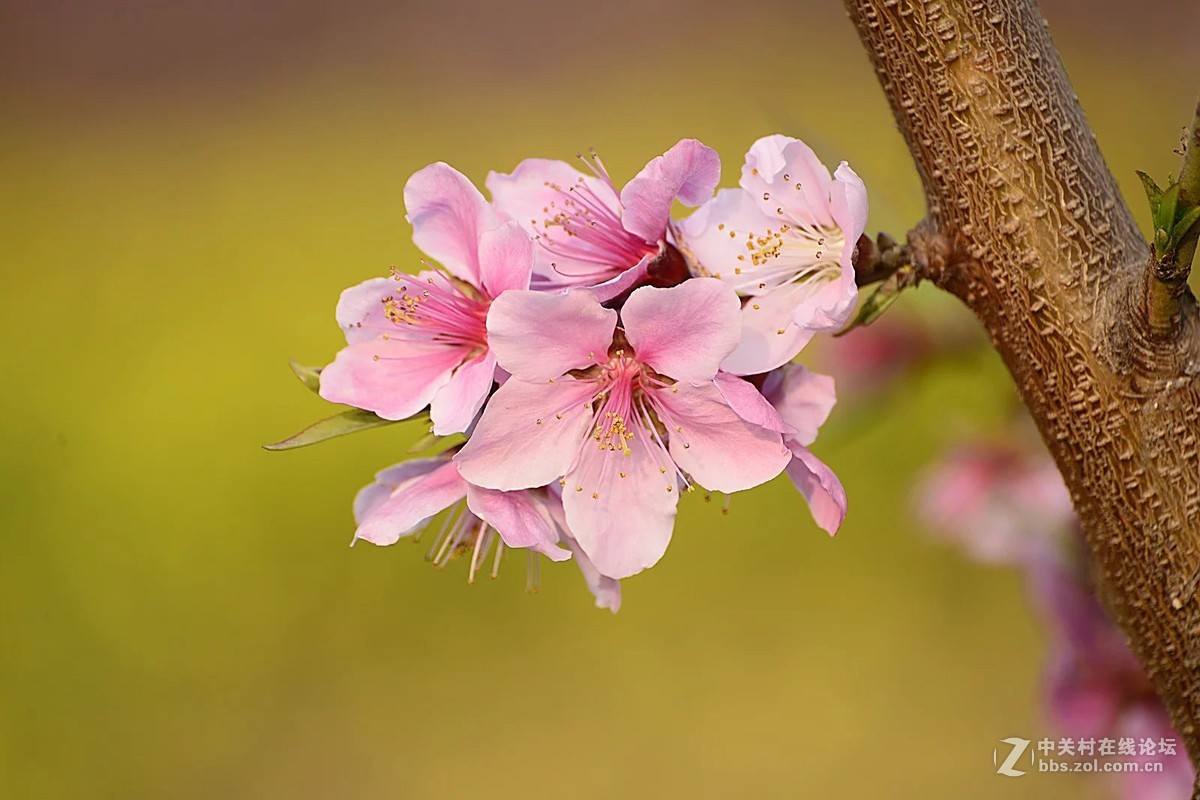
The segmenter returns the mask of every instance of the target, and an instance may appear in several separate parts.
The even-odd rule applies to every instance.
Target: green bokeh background
[[[836,540],[821,535],[786,480],[734,498],[730,515],[694,496],[685,498],[671,549],[659,567],[625,583],[621,613],[598,611],[571,565],[542,568],[542,591],[527,596],[521,559],[509,559],[500,579],[466,586],[463,564],[432,570],[421,546],[350,547],[352,496],[376,470],[399,460],[420,431],[408,424],[279,455],[258,448],[328,412],[288,374],[286,359],[323,363],[341,344],[331,311],[341,288],[418,260],[402,215],[401,186],[423,164],[446,159],[477,181],[530,155],[564,157],[595,144],[619,181],[684,135],[700,138],[721,152],[730,186],[748,143],[776,130],[806,137],[827,160],[849,159],[873,191],[871,228],[900,233],[920,216],[919,185],[864,54],[835,2],[555,5],[405,4],[334,11],[318,4],[183,3],[175,14],[139,2],[5,7],[7,51],[0,142],[1,337],[8,380],[0,399],[0,798],[638,797],[1092,797],[1099,785],[1070,776],[995,777],[991,751],[1000,737],[1049,735],[1036,700],[1043,643],[1015,575],[969,564],[925,535],[909,516],[911,477],[949,443],[999,425],[1013,396],[998,360],[988,352],[926,371],[877,403],[838,410],[815,449],[845,480],[852,512]],[[1124,45],[1080,2],[1047,7],[1078,91],[1112,167],[1140,213],[1137,167],[1164,177],[1193,90],[1162,77],[1183,63],[1173,2],[1141,3],[1134,18],[1162,35]],[[952,302],[924,288],[905,303],[926,313],[963,314]]]

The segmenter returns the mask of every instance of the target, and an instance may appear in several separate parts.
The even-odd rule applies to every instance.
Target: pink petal
[[[660,417],[668,428],[670,453],[677,464],[702,486],[711,490],[726,492],[743,490],[765,483],[780,474],[788,464],[791,457],[779,434],[744,420],[731,409],[713,383],[709,381],[698,385],[676,384],[673,391],[666,389],[653,392]]]
[[[678,480],[668,456],[650,440],[642,429],[639,438],[629,443],[630,453],[627,457],[619,451],[598,450],[589,440],[579,464],[566,476],[563,491],[563,506],[570,531],[600,574],[616,579],[631,576],[657,563],[667,548],[671,537],[678,499]]]
[[[433,433],[439,436],[445,436],[466,431],[482,407],[493,385],[496,367],[495,356],[489,351],[461,365],[446,384],[436,394],[430,404],[430,414],[433,425]]]
[[[340,351],[333,362],[322,371],[320,378],[320,395],[323,399],[371,411],[386,419],[399,420],[408,418],[430,404],[439,390],[449,382],[454,371],[467,354],[463,348],[427,343],[416,344],[396,339],[373,339],[355,342]]]
[[[404,199],[408,219],[413,227],[413,240],[421,250],[442,264],[449,272],[475,286],[480,286],[479,244],[481,231],[497,227],[500,221],[482,195],[466,177],[445,163],[436,162],[413,174],[404,188]]]
[[[462,474],[471,484],[485,488],[507,491],[545,486],[566,474],[591,426],[592,416],[589,404],[596,392],[593,383],[563,377],[553,383],[531,383],[512,377],[490,399],[468,442],[455,457]]]
[[[564,294],[527,291],[509,291],[492,302],[487,322],[489,344],[502,368],[521,380],[542,382],[606,360],[616,323],[617,312],[605,308],[584,293],[572,292]]]
[[[828,170],[805,143],[797,139],[780,135],[773,135],[758,140],[751,147],[746,156],[740,183],[767,216],[774,218],[784,218],[808,227],[828,227],[834,224],[830,206],[830,190],[832,179]]]
[[[545,555],[554,561],[562,561],[571,557],[571,551],[558,547],[558,532],[547,514],[529,491],[505,492],[470,486],[467,493],[467,502],[470,510],[496,530],[506,545],[512,548],[530,548]]]
[[[371,279],[342,291],[336,309],[336,319],[345,334],[348,344],[374,338],[395,327],[385,315],[384,300],[396,293],[397,283],[393,278],[380,278]]]
[[[814,332],[836,330],[845,324],[856,307],[858,291],[852,267],[844,266],[841,272],[835,280],[823,280],[817,283],[803,283],[798,286],[806,290],[796,303],[793,312],[793,320],[802,327]],[[852,249],[853,243],[846,246]]]
[[[836,534],[845,516],[847,508],[847,498],[844,488],[833,471],[803,446],[792,444],[791,449],[794,456],[786,471],[796,487],[806,499],[816,524],[832,536]]]
[[[655,253],[644,256],[633,266],[621,272],[614,277],[593,286],[583,286],[570,290],[574,293],[591,297],[596,303],[604,303],[615,298],[643,279],[647,274],[650,265],[659,254]]]
[[[570,188],[581,183],[606,205],[614,216],[619,216],[619,198],[609,185],[595,177],[584,175],[565,162],[545,159],[527,159],[519,164],[512,174],[490,172],[485,183],[493,198],[493,207],[504,216],[518,223],[543,244],[533,248],[534,272],[544,282],[557,287],[581,282],[563,276],[595,272],[597,266],[594,262],[578,260],[551,252],[559,245],[567,242],[567,237],[562,227],[551,223],[558,209],[567,201]]]
[[[868,214],[868,202],[866,188],[861,179],[846,162],[842,162],[834,173],[834,180],[830,190],[831,214],[835,223],[843,232],[847,246],[843,261],[844,266],[851,266],[850,259],[854,245],[865,230]]]
[[[621,602],[621,593],[619,581],[602,575],[575,539],[570,534],[562,504],[561,489],[557,484],[551,484],[546,491],[547,500],[544,509],[550,516],[560,533],[560,543],[569,547],[584,579],[595,600],[596,607],[607,608],[615,613],[619,610]]]
[[[355,539],[364,539],[378,545],[390,545],[432,516],[444,510],[465,497],[468,485],[462,479],[453,461],[445,460],[442,466],[399,485],[385,501],[373,509],[360,524],[355,535]]]
[[[808,292],[803,284],[789,284],[761,296],[749,298],[742,307],[742,336],[739,345],[721,364],[721,369],[736,375],[752,375],[767,372],[786,363],[796,356],[812,338],[814,331],[796,324],[794,320],[794,311]]]
[[[482,287],[489,297],[495,298],[506,290],[523,290],[529,287],[533,263],[533,245],[527,232],[513,221],[496,228],[487,230],[481,234],[479,242],[479,258]]]
[[[613,613],[619,611],[621,603],[621,591],[619,581],[601,574],[579,544],[572,538],[566,537],[565,542],[575,556],[575,561],[585,581],[595,600],[596,607],[609,609]]]
[[[663,374],[681,381],[710,381],[722,362],[738,344],[741,333],[740,304],[735,292],[715,279],[696,278],[670,288],[643,287],[634,291],[623,307],[621,315],[625,333],[639,360]]]
[[[353,511],[356,524],[360,524],[402,484],[412,478],[431,472],[444,464],[446,460],[442,457],[410,460],[390,467],[376,474],[375,481],[359,491],[354,500]]]
[[[713,380],[723,399],[739,417],[758,426],[783,434],[785,438],[793,436],[796,432],[782,417],[780,413],[754,385],[743,379],[726,372],[718,372]]]
[[[720,180],[720,159],[715,151],[694,139],[683,139],[662,155],[651,160],[642,171],[625,186],[621,193],[622,221],[625,229],[650,242],[663,240],[670,216],[671,206],[676,199],[689,206],[699,205],[710,197]]]
[[[788,364],[768,375],[763,385],[762,393],[778,411],[785,423],[795,430],[793,438],[805,447],[815,441],[819,428],[828,418],[836,402],[835,384],[832,377],[812,372],[802,365]]]
[[[777,220],[764,215],[749,193],[740,189],[723,189],[691,215],[676,224],[678,244],[694,274],[719,278],[743,294],[760,294],[758,271],[747,245],[748,237],[761,238],[768,236],[768,231],[778,231],[781,227]]]

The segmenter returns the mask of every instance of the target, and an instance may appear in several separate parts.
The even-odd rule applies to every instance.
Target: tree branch
[[[1192,122],[1182,140],[1182,162],[1179,177],[1179,182],[1181,187],[1180,200],[1188,208],[1200,207],[1200,101],[1194,111]],[[1200,229],[1196,229],[1179,248],[1177,255],[1178,266],[1183,270],[1185,283],[1192,265]]]
[[[1100,593],[1151,677],[1195,763],[1200,754],[1200,602],[1192,579],[1200,565],[1200,330],[1194,303],[1180,305],[1169,336],[1157,334],[1148,323],[1146,254],[1149,250],[1105,165],[1034,0],[845,0],[915,161],[925,189],[929,217],[908,238],[924,278],[959,297],[981,320],[1013,377],[1069,487],[1091,552]]]

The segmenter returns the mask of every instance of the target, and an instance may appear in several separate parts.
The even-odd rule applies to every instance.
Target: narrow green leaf
[[[1166,231],[1171,231],[1174,227],[1177,207],[1181,188],[1180,184],[1172,184],[1163,194],[1156,218],[1156,227]]]
[[[1169,244],[1168,250],[1176,249],[1200,220],[1200,205],[1185,213],[1175,227],[1172,233]]]
[[[313,392],[318,394],[320,386],[320,375],[322,368],[304,366],[293,360],[289,360],[289,365],[292,370],[301,383]]]
[[[1153,219],[1157,219],[1163,191],[1157,184],[1151,176],[1144,172],[1139,170],[1137,174],[1141,180],[1150,205]]]
[[[863,302],[855,319],[840,331],[834,334],[834,338],[842,336],[856,328],[868,326],[880,317],[898,298],[904,289],[890,278],[878,288]]]
[[[396,421],[384,419],[371,412],[358,409],[352,409],[314,423],[296,434],[279,442],[264,445],[264,449],[275,451],[289,450],[314,444],[330,439],[369,429],[395,424]]]

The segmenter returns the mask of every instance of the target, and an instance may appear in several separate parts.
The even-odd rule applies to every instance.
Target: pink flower
[[[435,434],[444,435],[465,431],[478,413],[493,384],[496,360],[487,343],[486,314],[491,301],[503,291],[528,287],[532,266],[532,246],[526,233],[515,223],[503,223],[468,179],[444,163],[435,163],[413,175],[403,190],[416,245],[443,265],[444,271],[428,269],[415,276],[402,274],[369,280],[342,293],[335,314],[349,344],[321,374],[320,394],[324,399],[369,410],[387,419],[406,419],[429,405]]]
[[[666,240],[671,206],[676,199],[687,205],[696,206],[710,198],[720,178],[720,162],[716,152],[697,141],[686,138],[652,161],[619,192],[597,156],[582,160],[594,174],[584,175],[565,162],[542,159],[525,159],[511,174],[491,173],[486,181],[496,210],[524,226],[537,240],[532,288],[542,290],[575,287],[596,287],[595,296],[603,302],[617,296],[646,276],[656,263],[679,257]]]
[[[855,245],[866,225],[867,199],[863,183],[844,161],[832,176],[807,145],[796,139],[776,134],[756,141],[747,154],[738,189],[723,190],[677,226],[679,245],[697,275],[717,277],[748,298],[743,310],[743,340],[721,368],[738,375],[764,373],[791,360],[817,332],[839,328],[846,322],[855,305],[857,293],[852,262]]]
[[[830,468],[807,449],[815,440],[820,427],[828,417],[836,401],[833,378],[811,372],[800,364],[789,364],[769,374],[764,382],[762,393],[777,410],[782,420],[791,429],[784,439],[793,456],[786,470],[789,477],[805,498],[818,525],[830,535],[836,534],[845,517],[847,509],[847,496],[840,481]]]
[[[1026,563],[1031,594],[1049,628],[1051,656],[1044,678],[1050,713],[1059,731],[1073,738],[1152,740],[1157,747],[1160,742],[1170,742],[1175,755],[1159,753],[1149,757],[1139,750],[1134,762],[1163,761],[1162,772],[1122,773],[1114,776],[1122,796],[1131,800],[1167,799],[1189,797],[1194,775],[1181,742],[1141,665],[1130,650],[1125,635],[1112,623],[1087,583],[1083,568],[1082,542],[1074,537],[1061,554],[1046,553]]]
[[[616,329],[617,314],[583,293],[508,292],[494,303],[488,317],[489,336],[501,367],[513,375],[492,398],[468,442],[456,457],[463,476],[472,484],[506,492],[560,482],[566,521],[575,539],[602,574],[615,578],[630,576],[658,562],[671,538],[679,490],[694,481],[714,491],[733,492],[764,483],[783,471],[791,457],[779,433],[748,422],[734,412],[714,381],[720,362],[736,347],[739,337],[739,303],[733,291],[712,279],[694,279],[670,289],[643,287],[633,292],[621,311],[622,329]]]
[[[933,331],[914,316],[893,309],[868,327],[860,327],[844,337],[830,337],[819,343],[814,356],[814,364],[833,373],[839,384],[848,395],[856,399],[884,391],[911,374],[922,362],[952,349],[946,342],[955,334],[951,329]],[[955,340],[952,347],[962,347]]]
[[[433,516],[452,508],[428,555],[439,568],[460,554],[471,553],[469,578],[472,582],[498,535],[491,574],[495,578],[505,546],[530,550],[532,576],[538,570],[532,553],[540,553],[555,561],[569,560],[574,552],[576,562],[599,606],[617,612],[621,599],[619,582],[601,575],[570,535],[565,523],[560,496],[546,489],[506,492],[483,489],[467,484],[449,455],[408,461],[378,473],[374,482],[360,491],[353,506],[357,527],[354,540],[362,539],[380,545],[390,545],[425,528]]]
[[[994,564],[1021,564],[1031,557],[1036,557],[1071,533],[1076,523],[1071,498],[1054,463],[1044,452],[1030,451],[1017,443],[995,442],[963,446],[950,453],[925,479],[919,491],[919,510],[927,522],[946,538],[959,542],[974,559]]]

